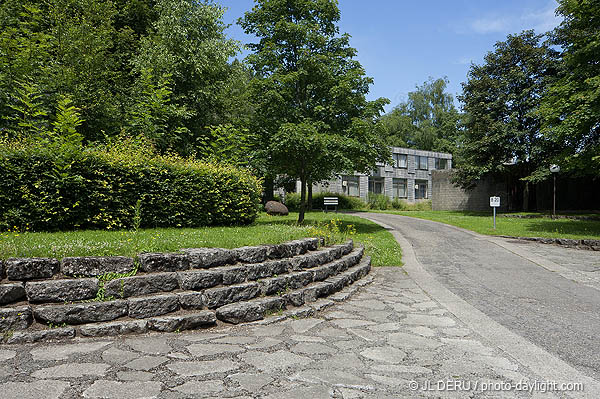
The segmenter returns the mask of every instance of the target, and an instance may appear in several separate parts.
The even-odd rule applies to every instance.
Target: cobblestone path
[[[290,319],[270,324],[255,324],[170,334],[154,334],[106,339],[86,339],[64,342],[0,347],[0,398],[210,398],[219,397],[252,398],[317,398],[520,397],[561,397],[524,392],[483,391],[481,384],[542,380],[511,358],[497,350],[454,317],[421,289],[399,268],[377,268],[372,271],[374,281],[362,289],[346,302],[336,304],[310,318]],[[438,381],[458,381],[470,390],[438,389]],[[429,383],[432,390],[424,389]]]

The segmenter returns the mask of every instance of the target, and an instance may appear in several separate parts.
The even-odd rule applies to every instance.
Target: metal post
[[[553,218],[556,218],[556,173],[553,173],[554,182],[553,187]]]
[[[496,228],[496,207],[493,207],[493,227],[495,231]]]

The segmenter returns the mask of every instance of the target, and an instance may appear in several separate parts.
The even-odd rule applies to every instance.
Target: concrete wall
[[[489,179],[479,182],[476,187],[471,190],[464,190],[451,182],[453,170],[432,170],[432,210],[454,210],[477,211],[491,211],[489,204],[489,197],[498,195],[501,199],[501,204],[500,211],[506,211],[508,203],[508,193],[506,183]]]

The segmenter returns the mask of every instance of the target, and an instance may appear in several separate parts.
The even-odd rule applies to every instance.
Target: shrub
[[[432,209],[432,205],[431,200],[421,201],[413,203],[410,203],[404,200],[399,199],[395,197],[391,204],[394,210],[409,211],[423,211]]]
[[[159,157],[146,143],[127,139],[110,146],[84,149],[63,143],[59,146],[38,142],[0,142],[0,229],[14,228],[35,230],[102,229],[142,227],[184,227],[245,224],[251,223],[257,215],[261,189],[259,180],[246,171],[224,165],[210,164],[171,155]]]
[[[337,193],[327,192],[322,192],[318,193],[314,193],[312,200],[312,209],[323,209],[323,198],[327,196],[334,196],[338,197],[338,209],[355,210],[365,209],[366,205],[360,198],[352,197]],[[288,193],[286,196],[286,205],[290,211],[298,211],[300,204],[300,193]]]
[[[392,208],[392,202],[389,197],[383,194],[368,193],[367,200],[367,205],[369,209],[380,210],[387,210]]]

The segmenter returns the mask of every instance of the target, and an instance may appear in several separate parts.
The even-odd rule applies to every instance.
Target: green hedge
[[[38,231],[81,229],[107,229],[130,228],[139,223],[139,227],[192,227],[196,226],[248,224],[256,219],[261,190],[260,181],[248,172],[227,166],[210,164],[168,156],[158,156],[145,149],[140,149],[131,144],[121,143],[119,147],[91,149],[2,142],[0,149],[0,229],[26,229]]]
[[[352,197],[337,193],[327,192],[321,192],[317,193],[313,193],[312,204],[312,209],[323,209],[323,198],[327,196],[333,196],[338,197],[339,204],[337,209],[356,210],[365,209],[366,205],[360,198]],[[286,195],[286,205],[290,211],[298,211],[300,204],[300,193],[290,193]]]

